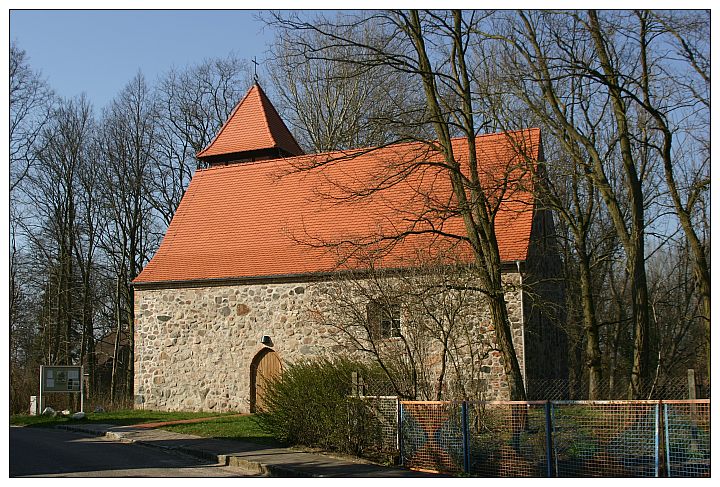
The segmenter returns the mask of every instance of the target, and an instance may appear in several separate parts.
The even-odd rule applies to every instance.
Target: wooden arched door
[[[281,374],[282,369],[282,365],[277,353],[269,348],[265,348],[256,354],[251,364],[250,379],[250,412],[254,413],[262,409],[264,405],[264,399],[267,382]]]

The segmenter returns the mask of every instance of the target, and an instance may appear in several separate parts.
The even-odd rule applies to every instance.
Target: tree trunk
[[[468,238],[474,251],[481,281],[489,296],[491,314],[507,380],[508,380],[511,400],[526,400],[526,393],[522,375],[512,339],[512,332],[505,301],[501,275],[501,264],[492,215],[485,206],[486,199],[477,172],[477,161],[475,151],[475,130],[472,111],[472,96],[465,64],[461,25],[458,11],[454,11],[454,56],[452,60],[455,71],[455,80],[463,102],[463,129],[467,136],[470,179],[474,187],[470,188],[472,198],[468,198],[467,189],[460,173],[461,169],[453,153],[450,129],[439,101],[440,96],[431,62],[427,54],[421,22],[417,11],[409,11],[406,31],[415,49],[427,105],[430,112],[433,126],[448,167],[447,171]]]
[[[512,339],[512,331],[509,323],[509,319],[503,293],[498,294],[489,299],[492,319],[495,328],[495,332],[498,347],[502,355],[504,369],[508,382],[510,400],[515,401],[525,401],[527,397],[524,387],[524,382],[514,345]]]
[[[87,397],[90,398],[94,392],[95,360],[95,342],[93,334],[93,322],[91,310],[89,284],[86,280],[84,295],[83,310],[83,340],[82,347],[83,355],[81,359],[81,363],[85,368],[84,372],[88,374],[87,389]]]
[[[116,334],[114,346],[110,390],[110,400],[113,401],[115,400],[116,389],[117,365],[119,357],[119,343],[122,330],[121,314],[120,309],[120,279],[119,275],[116,279]]]
[[[600,399],[600,390],[602,379],[602,357],[600,347],[599,329],[597,323],[594,299],[591,286],[591,274],[589,260],[583,251],[579,249],[578,254],[580,277],[581,297],[583,313],[583,327],[586,340],[586,352],[585,361],[588,372],[588,400],[595,400]]]
[[[644,209],[644,202],[641,179],[636,167],[631,141],[632,137],[627,116],[628,109],[623,96],[619,74],[613,65],[606,49],[605,38],[596,12],[592,10],[588,12],[590,33],[593,38],[596,52],[605,77],[614,116],[623,170],[623,180],[628,192],[631,222],[629,233],[624,219],[618,211],[611,211],[613,221],[623,242],[628,259],[628,268],[632,281],[632,299],[634,326],[634,341],[633,364],[629,394],[632,399],[641,399],[643,385],[649,381],[650,375],[649,326],[649,304],[645,264],[644,234],[645,230]],[[602,192],[607,204],[614,205],[617,200]],[[597,185],[601,190],[608,188],[603,185]]]
[[[126,394],[127,398],[132,399],[134,398],[134,302],[132,288],[128,285],[124,285],[127,295],[127,317],[126,317],[128,324],[128,347],[126,377]]]
[[[650,362],[649,335],[650,322],[649,309],[649,301],[644,260],[644,239],[639,231],[635,238],[636,244],[635,253],[632,257],[630,273],[633,277],[632,282],[632,293],[634,332],[633,363],[629,393],[629,399],[640,399],[644,397],[645,389],[648,386],[651,372]],[[643,249],[639,251],[638,246]]]

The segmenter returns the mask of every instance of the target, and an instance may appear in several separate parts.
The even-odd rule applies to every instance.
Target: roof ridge
[[[345,156],[353,155],[353,153],[360,153],[364,151],[361,155],[370,154],[375,151],[392,148],[399,148],[414,145],[419,145],[423,144],[423,140],[412,140],[414,141],[394,142],[386,145],[359,147],[361,148],[344,149],[284,157],[273,159],[268,159],[245,162],[241,165],[211,166],[204,168],[198,168],[195,172],[230,168],[235,167],[273,163],[288,162],[292,159],[309,158],[321,156],[328,156],[338,154]],[[487,137],[497,137],[515,133],[531,132],[540,132],[540,128],[536,127],[522,129],[481,134],[476,135],[476,138]],[[451,142],[463,141],[467,139],[465,136],[451,137]]]
[[[292,141],[302,153],[301,155],[305,155],[304,152],[297,142],[277,110],[269,99],[269,98],[260,85],[256,82],[260,95],[261,106],[266,113],[273,115],[282,126],[285,131],[292,136]],[[266,128],[267,128],[271,138],[275,144],[275,147],[280,147],[280,143],[277,138],[270,123],[268,116],[264,117]]]
[[[267,99],[264,92],[258,83],[255,83],[258,89],[259,95],[260,106],[263,112],[263,116],[262,117],[265,128],[273,144],[273,147],[278,147],[278,142],[273,132],[268,119],[268,110],[265,101]]]

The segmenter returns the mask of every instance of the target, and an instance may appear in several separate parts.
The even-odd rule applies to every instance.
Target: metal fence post
[[[687,369],[688,383],[688,400],[695,400],[697,397],[697,389],[696,382],[695,373],[694,369]]]
[[[81,366],[80,377],[80,411],[84,413],[84,392],[85,388],[84,373],[84,366]]]
[[[655,465],[655,478],[659,477],[659,456],[660,452],[659,448],[660,440],[660,409],[662,402],[661,400],[655,407],[655,443],[654,447]]]
[[[547,461],[546,469],[547,477],[550,478],[553,476],[553,470],[552,466],[553,460],[553,449],[552,426],[551,403],[550,401],[546,401],[545,408],[545,418],[546,440],[546,463]]]
[[[463,400],[461,404],[461,415],[462,431],[463,453],[463,462],[464,472],[467,473],[469,472],[470,455],[469,440],[469,427],[468,422],[467,401]]]
[[[663,404],[664,434],[665,432],[665,451],[666,467],[667,477],[672,477],[671,471],[670,446],[669,428],[668,413],[668,409],[667,404]]]
[[[402,403],[398,397],[398,404],[397,431],[397,441],[399,456],[399,465],[404,466],[403,441],[402,431],[403,417],[403,407]]]
[[[42,364],[40,367],[40,375],[39,380],[40,384],[39,391],[39,410],[38,415],[42,415],[44,408],[43,395],[44,389],[43,385],[44,381],[43,382],[44,374],[44,367]]]

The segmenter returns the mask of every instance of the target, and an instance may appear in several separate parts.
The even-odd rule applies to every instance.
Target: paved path
[[[327,455],[241,441],[207,438],[171,432],[147,427],[148,425],[120,426],[97,424],[63,425],[56,427],[128,442],[135,442],[147,446],[177,451],[229,466],[239,467],[252,473],[277,477],[392,477],[437,478],[442,476],[433,474],[417,472],[395,467],[388,467],[357,459],[339,458]]]
[[[173,451],[147,447],[139,443],[126,443],[103,436],[90,436],[82,433],[52,428],[9,427],[9,477],[150,477],[155,478],[178,477],[258,477],[257,472],[249,472],[240,468],[219,464],[211,459],[203,459]]]

